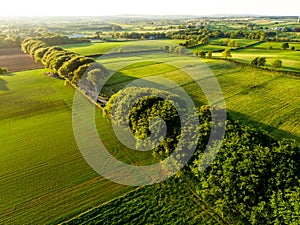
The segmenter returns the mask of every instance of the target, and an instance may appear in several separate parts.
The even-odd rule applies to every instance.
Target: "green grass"
[[[244,47],[248,45],[254,44],[258,42],[257,40],[245,39],[241,39],[225,38],[218,38],[220,39],[215,39],[211,41],[210,40],[210,44],[215,45],[220,45],[221,47],[220,42],[222,42],[228,40],[230,41],[231,40],[235,41],[239,43],[239,47]],[[226,47],[228,46],[224,46],[222,47]]]
[[[285,42],[266,42],[259,44],[254,47],[256,48],[269,49],[271,46],[273,50],[274,49],[282,50],[282,44]],[[289,49],[290,49],[294,46],[296,50],[300,50],[300,43],[298,42],[288,42],[289,44]]]
[[[72,127],[72,105],[74,93],[74,89],[64,85],[64,81],[44,76],[44,70],[33,70],[14,73],[7,76],[0,76],[0,133],[1,137],[0,176],[0,191],[1,195],[0,208],[0,224],[40,224],[47,223],[54,224],[71,216],[119,196],[132,188],[111,182],[99,176],[90,168],[81,155],[75,142]],[[134,151],[124,148],[115,137],[108,119],[103,118],[98,110],[95,118],[99,129],[98,133],[106,147],[118,158],[123,161],[136,164],[153,162],[149,153],[138,154]]]
[[[159,50],[161,46],[169,45],[169,46],[173,45],[177,45],[178,41],[170,40],[145,40],[143,41],[136,41],[120,42],[116,42],[94,43],[83,43],[68,45],[64,45],[63,48],[70,51],[74,52],[78,54],[87,56],[88,55],[95,55],[107,53],[114,53],[118,52],[119,48],[122,48],[124,52],[129,51],[154,50]]]
[[[68,45],[64,45],[63,48],[65,48],[65,49],[76,53],[82,55],[91,55],[102,54],[107,52],[112,49],[116,49],[122,46],[125,43],[119,42],[107,42],[105,43],[83,43]]]
[[[221,217],[212,210],[209,205],[203,203],[195,193],[191,191],[192,181],[178,182],[172,178],[162,183],[144,187],[129,193],[108,203],[104,204],[76,217],[71,220],[64,223],[64,225],[79,224],[142,224],[205,224],[209,222],[212,224],[221,221]]]
[[[192,51],[198,50],[209,51],[213,51],[224,50],[228,47],[224,46],[217,45],[207,44],[209,45],[204,45],[198,46],[193,48]]]
[[[300,116],[300,96],[299,92],[300,84],[300,79],[258,69],[244,67],[228,62],[212,60],[205,60],[219,81],[224,95],[228,111],[233,118],[240,120],[244,123],[260,127],[268,131],[270,135],[278,139],[285,137],[290,138],[295,138],[300,142],[300,125],[298,119]],[[157,74],[162,77],[173,80],[183,87],[189,93],[196,105],[204,104],[206,99],[199,87],[186,75],[178,69],[174,69],[168,70],[169,65],[155,64],[156,59],[164,64],[171,62],[179,66],[191,66],[196,64],[199,59],[185,56],[166,54],[154,54],[142,55],[137,62],[131,57],[123,57],[121,61],[124,65],[129,64],[130,66],[121,70],[112,77],[105,88],[109,95],[124,87],[126,84],[135,79]],[[99,58],[99,62],[104,64],[108,68],[113,70],[116,65],[116,61],[107,59],[102,60]],[[158,66],[165,69],[158,70]]]
[[[266,57],[267,63],[266,62],[266,67],[271,68],[272,62],[278,59],[282,60],[283,64],[282,68],[279,69],[279,71],[296,72],[300,73],[300,51],[284,50],[279,50],[257,49],[253,49],[249,48],[251,49],[247,49],[233,50],[231,53],[233,61],[234,60],[246,63],[251,63],[252,60],[256,57]],[[216,57],[222,57],[222,53],[214,53],[213,56]]]

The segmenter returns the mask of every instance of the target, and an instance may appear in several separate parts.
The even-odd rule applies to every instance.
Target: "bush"
[[[8,69],[4,67],[2,69],[0,66],[0,74],[6,74],[8,71]]]
[[[282,67],[282,61],[280,60],[276,60],[272,63],[272,67],[275,69],[279,69],[278,68]]]
[[[264,57],[258,57],[254,58],[251,62],[251,65],[258,66],[258,67],[263,66],[264,66],[266,62],[266,58]]]

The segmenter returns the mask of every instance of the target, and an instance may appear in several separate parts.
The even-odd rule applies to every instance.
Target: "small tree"
[[[231,53],[231,49],[229,48],[227,48],[227,50],[226,48],[222,54],[222,56],[226,58],[231,57],[232,57]]]
[[[289,44],[286,42],[282,44],[282,48],[285,50],[289,48]]]
[[[8,69],[4,67],[5,68],[1,68],[0,66],[0,74],[6,74],[8,71]]]
[[[256,66],[258,66],[258,57],[254,58],[251,62],[251,65]]]
[[[198,55],[200,58],[205,58],[206,56],[206,52],[204,51],[200,51],[199,50]]]
[[[208,51],[207,58],[211,59],[212,57],[212,51]]]
[[[278,69],[278,68],[282,67],[282,61],[278,59],[274,61],[273,60],[272,66],[274,69]]]
[[[262,57],[258,58],[258,65],[256,66],[265,66],[266,62],[266,58],[265,57]]]

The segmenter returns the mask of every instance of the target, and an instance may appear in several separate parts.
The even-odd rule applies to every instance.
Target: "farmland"
[[[300,192],[299,178],[300,154],[299,148],[300,138],[300,60],[299,26],[293,18],[188,18],[108,18],[59,18],[49,20],[40,18],[18,26],[15,22],[6,22],[0,29],[0,46],[19,45],[28,55],[13,47],[0,49],[0,67],[7,67],[9,71],[0,73],[0,134],[1,138],[0,175],[0,224],[131,224],[297,224]],[[118,160],[135,167],[154,164],[161,160],[179,146],[180,134],[183,130],[173,106],[155,95],[135,102],[130,115],[129,129],[138,140],[152,135],[152,118],[166,119],[167,133],[160,145],[149,151],[137,151],[122,144],[112,127],[110,106],[114,103],[117,93],[133,81],[153,76],[160,77],[175,82],[189,95],[197,108],[199,135],[195,142],[197,146],[190,161],[174,176],[160,183],[136,188],[115,183],[97,174],[80,153],[81,149],[74,131],[74,115],[79,126],[95,118],[98,136],[110,154]],[[203,77],[196,81],[184,71],[191,71],[201,63],[205,71],[207,65],[219,83],[225,99],[228,118],[224,122],[226,130],[219,152],[207,170],[201,171],[201,164],[207,157],[205,150],[211,132],[213,108],[207,107],[208,102],[198,83],[205,82],[208,77]],[[101,107],[108,101],[104,113],[97,106],[93,117],[75,110],[73,106],[76,85],[81,88],[80,98],[84,100],[91,94],[99,99],[105,99]],[[138,87],[123,95],[119,109],[121,113],[131,96],[140,96]],[[83,145],[92,146],[93,142],[98,143],[96,136],[90,136],[90,126],[82,127],[83,137],[92,137]],[[160,93],[156,86],[172,89],[158,79],[151,81],[154,87],[145,90],[149,93]],[[266,57],[266,64],[259,66],[250,65],[254,57]],[[100,91],[97,86],[107,74],[111,75]],[[116,172],[105,166],[108,172],[127,178],[120,170]],[[272,64],[276,60],[282,60],[282,67],[275,68]],[[231,57],[223,54],[225,49],[231,49]],[[174,157],[180,160],[185,153],[180,152]],[[80,80],[84,75],[88,76],[81,87]],[[94,106],[95,102],[90,99],[85,104]],[[282,46],[284,42],[290,43],[286,50]],[[80,38],[74,39],[62,35],[68,35]],[[187,134],[193,136],[194,130]],[[221,120],[216,126],[222,126]],[[162,127],[155,122],[154,126]]]
[[[62,80],[50,78],[44,75],[45,69],[12,73],[6,76],[1,76],[1,84],[0,97],[1,139],[0,178],[1,182],[0,189],[1,197],[0,212],[0,224],[28,224],[53,223],[109,200],[127,191],[132,188],[116,184],[98,176],[86,163],[81,156],[74,139],[72,128],[72,116],[71,111],[74,92],[73,88],[64,85]],[[114,150],[121,144],[111,136],[113,131],[109,127],[109,122],[98,113],[99,127],[107,127],[98,131],[104,136],[103,141]],[[130,152],[116,156],[126,162],[130,162]],[[136,154],[134,159],[140,162],[150,161],[148,156],[142,155],[136,159]],[[5,88],[1,88],[5,83]]]
[[[300,80],[296,77],[289,77],[276,73],[245,67],[228,62],[222,62],[214,60],[205,60],[205,61],[217,78],[221,86],[229,113],[234,119],[240,120],[247,124],[255,125],[266,129],[273,136],[277,138],[288,137],[293,137],[300,141],[300,125],[298,121],[300,104],[299,97]],[[99,58],[99,62],[109,69],[113,70],[115,65],[120,66],[120,63],[129,64],[134,63],[133,68],[127,67],[123,68],[110,79],[105,88],[109,96],[134,79],[154,75],[159,71],[159,76],[176,81],[191,95],[195,103],[199,105],[206,102],[206,98],[193,81],[188,77],[183,76],[181,71],[169,66],[168,62],[180,65],[184,64],[191,65],[197,63],[199,59],[185,56],[157,53],[137,57],[137,56],[103,59]],[[149,63],[135,63],[144,60]],[[160,61],[165,63],[159,64],[154,62]]]
[[[32,58],[31,58],[27,55],[21,52],[20,48],[3,48],[5,49],[0,49],[0,67],[5,67],[11,72],[20,71],[29,69],[42,68],[42,64],[40,63],[35,63]]]

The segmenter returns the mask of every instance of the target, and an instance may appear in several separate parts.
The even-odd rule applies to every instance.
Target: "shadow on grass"
[[[252,120],[249,116],[235,111],[228,110],[228,117],[233,120],[235,121],[239,121],[242,124],[257,128],[262,130],[266,132],[266,134],[273,138],[277,140],[285,139],[293,139],[300,143],[300,136],[294,134],[290,132],[282,130],[276,127],[262,123],[261,122]]]
[[[15,74],[11,73],[5,73],[7,74],[2,74],[0,75],[0,90],[5,91],[9,91],[8,87],[7,86],[7,82],[1,78],[2,77],[12,76]]]

